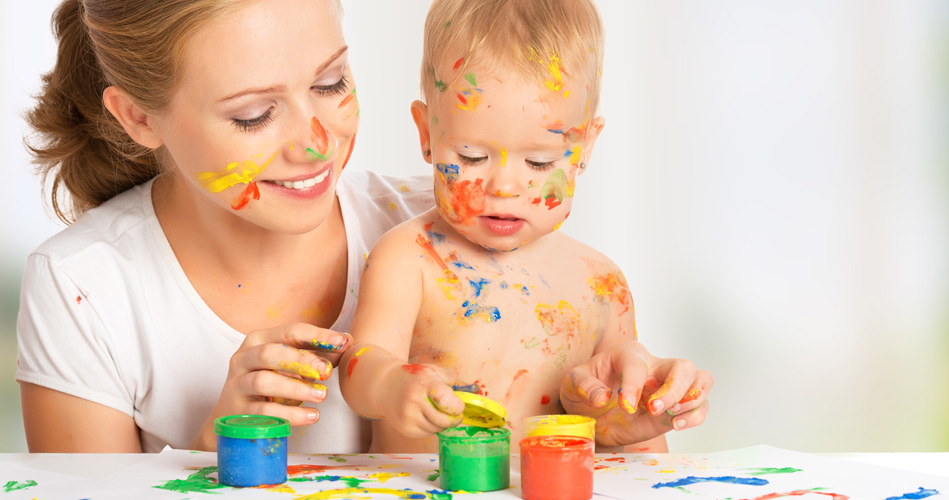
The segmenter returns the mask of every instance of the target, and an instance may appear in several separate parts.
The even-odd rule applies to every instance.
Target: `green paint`
[[[433,473],[428,476],[427,479],[428,481],[433,482],[438,479],[440,475],[440,472],[437,468]]]
[[[323,154],[311,148],[306,148],[307,161],[327,161],[329,158],[329,154]]]
[[[208,466],[200,469],[183,480],[178,479],[167,481],[164,485],[155,486],[155,488],[164,489],[181,493],[187,493],[196,492],[214,494],[220,493],[211,491],[215,489],[226,488],[227,486],[214,481],[207,476],[217,471],[217,466]]]
[[[330,456],[329,459],[340,463],[345,463],[346,461],[346,459],[336,456]]]
[[[442,81],[436,78],[435,81],[435,85],[437,90],[441,92],[445,91],[447,89],[447,85]]]
[[[540,345],[540,340],[536,337],[532,337],[526,341],[524,345],[525,349],[531,349],[536,347]]]
[[[3,488],[5,493],[9,493],[13,491],[21,490],[29,488],[35,486],[37,486],[37,482],[33,480],[28,480],[21,482],[11,480],[4,484]]]
[[[747,468],[744,470],[751,471],[749,475],[756,476],[760,475],[777,474],[782,474],[793,473],[803,471],[800,469],[789,467],[784,467],[782,468]]]
[[[510,482],[510,431],[500,428],[456,427],[439,433],[440,486],[445,490],[484,491],[492,491],[506,489]]]
[[[426,492],[432,500],[452,500],[452,494],[446,491],[431,490]]]
[[[474,74],[475,73],[467,73],[466,75],[465,73],[465,78],[472,86],[477,87],[476,78]]]
[[[448,20],[444,26],[444,29],[448,29],[451,23],[450,19],[449,22]]]
[[[541,189],[541,198],[546,199],[554,198],[561,203],[567,195],[568,191],[568,184],[565,172],[561,169],[558,169],[549,175]]]
[[[365,483],[375,482],[371,479],[362,479],[352,476],[337,476],[325,475],[323,476],[314,476],[294,478],[289,479],[289,481],[296,482],[335,482],[337,481],[345,483],[350,488],[360,488]]]

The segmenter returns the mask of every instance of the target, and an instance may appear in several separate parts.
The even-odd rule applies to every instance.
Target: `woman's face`
[[[253,2],[204,26],[188,41],[183,60],[183,78],[167,110],[155,119],[155,128],[178,172],[199,202],[197,206],[207,206],[207,201],[256,225],[281,233],[298,234],[314,229],[326,219],[332,208],[337,180],[351,152],[359,120],[359,108],[341,25],[341,13],[335,0],[271,0]]]

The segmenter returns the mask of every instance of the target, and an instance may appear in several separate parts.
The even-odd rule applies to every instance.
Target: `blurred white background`
[[[608,33],[601,114],[608,120],[588,171],[579,181],[574,211],[564,230],[609,254],[624,269],[636,300],[640,338],[658,355],[690,358],[716,376],[711,412],[704,427],[669,436],[672,451],[704,452],[762,443],[803,451],[949,451],[949,178],[949,3],[936,0],[651,1],[599,0]],[[62,227],[52,221],[21,141],[27,131],[21,117],[56,55],[48,20],[58,1],[3,2],[3,156],[7,158],[0,200],[0,452],[26,451],[15,374],[15,320],[22,265],[28,252]],[[344,0],[346,30],[362,108],[360,139],[350,165],[395,174],[425,173],[408,109],[417,96],[422,24],[429,1]]]

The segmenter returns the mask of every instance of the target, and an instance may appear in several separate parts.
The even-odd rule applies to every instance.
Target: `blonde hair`
[[[592,0],[434,0],[425,21],[421,84],[423,98],[430,101],[438,96],[443,89],[453,86],[469,67],[476,65],[485,70],[508,69],[523,77],[546,82],[546,87],[555,92],[562,92],[561,71],[588,83],[589,113],[594,114],[598,103],[603,57],[603,22]],[[439,72],[452,71],[450,82]]]
[[[45,185],[51,182],[50,193],[53,208],[59,219],[69,224],[87,210],[103,203],[114,196],[157,175],[161,170],[159,151],[153,151],[136,144],[104,106],[102,96],[107,86],[114,85],[123,90],[139,108],[152,114],[167,107],[182,75],[182,55],[191,35],[211,20],[234,7],[240,0],[64,0],[52,15],[52,29],[58,41],[58,53],[54,68],[42,77],[42,90],[26,118],[36,134],[26,142]]]

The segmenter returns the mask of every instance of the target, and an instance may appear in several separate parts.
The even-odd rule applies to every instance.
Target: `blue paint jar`
[[[287,437],[291,434],[289,422],[283,418],[257,415],[232,415],[216,418],[214,425],[214,431],[217,436],[218,479],[220,483],[230,486],[241,487],[280,484],[287,481]]]

